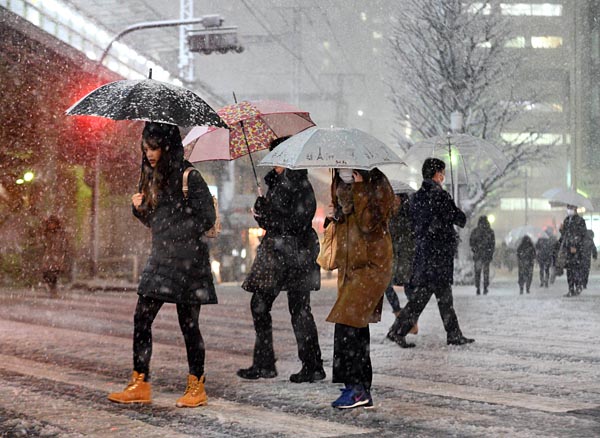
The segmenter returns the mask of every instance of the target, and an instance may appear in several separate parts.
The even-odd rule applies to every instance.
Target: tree
[[[416,140],[446,133],[450,125],[451,112],[458,111],[464,115],[464,129],[467,134],[493,141],[500,146],[508,159],[508,164],[503,174],[492,171],[480,181],[472,181],[461,196],[461,206],[470,217],[488,202],[489,194],[510,188],[510,181],[523,165],[549,157],[550,147],[535,145],[536,134],[526,133],[515,142],[510,143],[502,140],[500,133],[519,116],[523,106],[515,97],[513,79],[520,63],[520,51],[510,48],[511,32],[510,24],[500,12],[498,3],[489,1],[441,0],[412,0],[404,3],[392,30],[390,63],[392,72],[390,79],[391,97],[398,125],[395,134],[400,148],[406,151],[415,143],[402,132],[409,125]],[[533,93],[526,100],[535,101]]]

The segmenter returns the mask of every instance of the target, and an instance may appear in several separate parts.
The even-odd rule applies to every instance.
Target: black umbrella
[[[139,80],[121,80],[106,84],[92,91],[68,109],[65,114],[72,115],[85,115],[98,116],[116,120],[137,120],[166,123],[181,126],[209,125],[226,128],[227,126],[214,109],[209,106],[200,96],[188,89],[152,79],[150,74],[149,79]]]

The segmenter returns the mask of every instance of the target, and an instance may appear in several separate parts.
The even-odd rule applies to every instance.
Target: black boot
[[[303,365],[300,371],[291,375],[290,376],[289,380],[294,383],[301,383],[308,382],[312,383],[312,382],[321,380],[325,379],[326,375],[325,371],[322,366],[317,367],[315,368],[311,367],[307,367]]]
[[[256,380],[260,378],[273,378],[277,376],[277,371],[274,365],[271,367],[259,367],[252,365],[251,367],[244,369],[240,369],[236,372],[238,376],[244,379],[252,380]]]
[[[460,336],[448,337],[447,340],[447,344],[450,345],[463,345],[471,343],[473,343],[475,340],[471,338],[467,338],[462,335],[458,335]]]
[[[412,348],[416,346],[414,343],[411,343],[407,342],[404,336],[397,335],[397,334],[391,331],[387,333],[387,338],[393,341],[394,342],[402,348]]]

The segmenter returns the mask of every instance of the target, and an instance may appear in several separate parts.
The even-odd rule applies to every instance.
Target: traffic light
[[[202,53],[208,55],[214,52],[224,54],[231,51],[238,53],[243,52],[244,48],[240,44],[238,40],[237,27],[229,27],[227,28],[213,28],[198,30],[193,30],[188,33],[188,40],[189,50],[192,52]]]

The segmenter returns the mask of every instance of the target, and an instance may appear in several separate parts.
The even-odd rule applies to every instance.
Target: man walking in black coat
[[[415,253],[411,283],[414,291],[407,304],[396,321],[394,329],[387,335],[403,348],[414,347],[414,344],[406,342],[405,337],[416,322],[433,294],[435,295],[447,335],[447,343],[453,345],[461,345],[474,342],[474,339],[463,337],[453,305],[452,288],[454,267],[453,263],[457,248],[458,238],[454,225],[462,227],[466,224],[466,216],[455,204],[448,193],[442,189],[442,185],[445,179],[445,163],[437,158],[429,158],[424,161],[422,169],[423,182],[421,188],[411,197],[410,208],[415,234]]]
[[[585,241],[587,237],[587,229],[585,221],[582,217],[577,214],[577,206],[567,205],[567,216],[562,225],[561,239],[560,237],[562,251],[566,251],[566,263],[567,279],[569,290],[567,296],[579,295],[583,289],[584,273],[584,251]]]
[[[476,294],[480,295],[481,274],[483,270],[483,292],[485,296],[488,292],[489,282],[489,268],[493,257],[495,246],[495,235],[486,216],[480,216],[477,227],[472,231],[469,242],[473,254],[474,266],[474,275],[476,290]]]
[[[268,188],[267,194],[258,198],[254,206],[255,219],[266,232],[259,246],[250,273],[242,285],[243,289],[252,293],[251,310],[256,334],[252,367],[238,370],[238,376],[247,379],[272,378],[277,375],[273,343],[271,311],[274,301],[281,291],[287,291],[288,305],[298,348],[298,355],[302,363],[301,371],[291,375],[289,380],[295,383],[311,382],[325,378],[317,330],[310,306],[310,290],[320,290],[320,268],[316,262],[319,251],[318,233],[311,227],[316,208],[315,195],[306,170],[292,170],[277,166],[264,177]],[[271,150],[284,139],[272,141]]]

